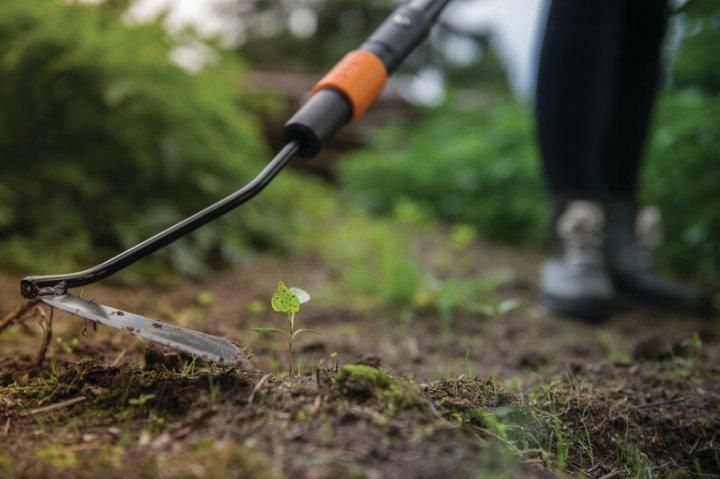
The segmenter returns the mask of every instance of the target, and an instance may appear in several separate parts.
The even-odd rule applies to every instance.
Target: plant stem
[[[292,376],[293,374],[293,350],[294,320],[295,312],[289,314],[290,332],[288,341],[289,357],[289,375]]]

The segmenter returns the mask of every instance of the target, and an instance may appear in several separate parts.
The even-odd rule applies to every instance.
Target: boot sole
[[[612,302],[607,299],[593,298],[573,299],[561,298],[550,295],[544,294],[541,297],[541,304],[554,313],[565,316],[590,322],[601,322],[607,319],[610,315],[612,311]]]

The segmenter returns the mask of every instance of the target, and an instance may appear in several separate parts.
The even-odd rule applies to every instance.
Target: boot
[[[648,209],[640,210],[630,201],[611,201],[605,205],[606,231],[606,257],[607,267],[612,283],[620,298],[630,305],[660,309],[667,309],[694,314],[709,315],[712,310],[712,296],[707,292],[661,277],[654,268],[651,253],[652,247],[660,241],[660,225],[659,214]]]
[[[543,305],[557,313],[594,321],[601,320],[609,315],[613,299],[613,288],[606,267],[603,247],[604,213],[600,203],[589,201],[564,201],[558,200],[552,204],[551,255],[541,267],[540,284]]]

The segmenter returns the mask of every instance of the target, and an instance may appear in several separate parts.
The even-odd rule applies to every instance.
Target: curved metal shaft
[[[249,183],[234,193],[114,257],[98,265],[83,271],[67,274],[25,277],[21,282],[21,294],[27,298],[34,298],[46,291],[53,294],[62,294],[68,289],[95,283],[114,274],[215,219],[220,217],[251,199],[264,189],[277,174],[282,170],[298,151],[298,144],[291,142],[284,146],[271,162]]]

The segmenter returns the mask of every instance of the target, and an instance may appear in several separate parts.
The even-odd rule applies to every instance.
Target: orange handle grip
[[[313,88],[312,93],[314,94],[323,89],[331,88],[339,91],[347,97],[352,107],[352,121],[359,119],[381,94],[387,82],[388,74],[386,67],[378,57],[368,51],[356,50],[349,53]]]

